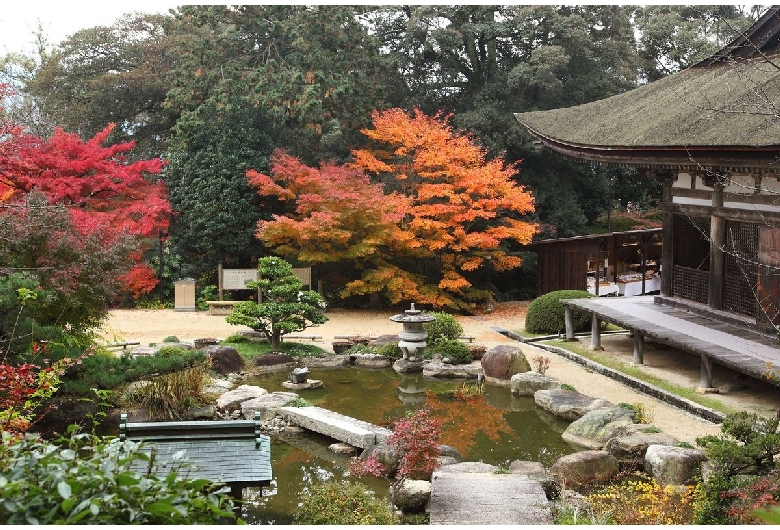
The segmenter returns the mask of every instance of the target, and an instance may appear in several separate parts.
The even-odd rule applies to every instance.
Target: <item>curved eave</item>
[[[588,145],[569,142],[546,135],[526,123],[516,114],[516,118],[538,141],[544,147],[569,159],[582,162],[592,162],[602,165],[643,169],[672,169],[680,171],[698,171],[715,168],[732,172],[749,172],[758,170],[765,173],[780,173],[780,145],[762,146],[622,146]]]

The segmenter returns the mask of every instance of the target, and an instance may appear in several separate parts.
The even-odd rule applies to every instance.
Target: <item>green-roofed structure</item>
[[[536,143],[567,158],[610,166],[635,168],[662,183],[663,239],[660,295],[655,299],[658,304],[689,307],[705,314],[774,334],[780,320],[780,6],[771,7],[751,28],[717,53],[683,71],[610,98],[570,108],[516,114],[516,118],[535,137]]]

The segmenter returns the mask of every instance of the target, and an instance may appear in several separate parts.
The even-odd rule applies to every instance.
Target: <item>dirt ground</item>
[[[641,403],[650,414],[653,425],[683,441],[694,443],[697,436],[719,433],[719,426],[674,407],[536,346],[519,343],[497,332],[494,328],[516,331],[523,329],[525,312],[528,302],[497,303],[492,313],[458,317],[466,335],[475,337],[474,342],[489,347],[504,343],[520,345],[530,362],[536,356],[547,357],[551,363],[546,373],[586,394],[610,400],[614,403]],[[98,332],[109,342],[138,340],[143,345],[160,342],[169,335],[184,341],[200,338],[224,338],[245,327],[227,324],[224,314],[211,316],[206,312],[177,312],[172,309],[154,310],[135,309],[112,311],[105,325]],[[707,396],[734,410],[744,410],[765,415],[775,414],[780,407],[780,389],[765,382],[743,376],[724,368],[715,366],[714,380],[721,393]],[[330,309],[327,314],[329,320],[325,324],[310,328],[299,334],[322,336],[314,342],[327,350],[332,350],[331,344],[336,336],[398,334],[402,326],[389,319],[395,312]],[[699,382],[699,360],[692,355],[648,341],[645,346],[643,371],[683,387],[696,388]],[[602,338],[603,353],[629,364],[632,358],[633,340],[624,335],[607,335]]]

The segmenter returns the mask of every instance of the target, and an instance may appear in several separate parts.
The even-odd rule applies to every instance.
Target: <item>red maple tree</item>
[[[100,232],[107,245],[128,234],[143,239],[154,238],[168,227],[171,212],[165,187],[161,180],[148,178],[161,172],[164,162],[160,159],[129,161],[128,154],[134,146],[132,142],[110,145],[104,145],[115,124],[110,124],[89,140],[84,141],[75,134],[56,129],[51,138],[45,139],[29,133],[23,127],[9,119],[0,110],[0,203],[6,204],[16,201],[33,190],[44,194],[49,204],[66,206],[75,225],[84,235]],[[144,289],[152,289],[138,252],[137,270],[130,277],[147,276]],[[0,99],[10,94],[9,86],[0,84]],[[136,282],[136,295],[140,291]]]

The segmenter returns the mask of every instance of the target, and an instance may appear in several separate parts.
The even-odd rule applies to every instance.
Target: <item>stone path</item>
[[[552,525],[553,521],[548,501],[540,483],[524,474],[512,473],[495,473],[497,467],[479,462],[466,462],[444,466],[434,472],[432,480],[431,500],[429,504],[430,524],[445,525]]]

